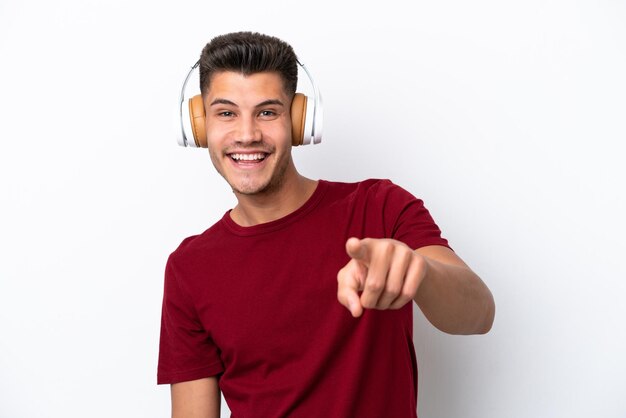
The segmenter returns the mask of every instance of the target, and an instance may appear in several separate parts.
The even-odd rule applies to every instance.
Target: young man
[[[292,141],[290,108],[297,81],[297,61],[291,46],[278,39],[252,32],[227,34],[213,39],[201,52],[200,75],[208,147],[212,163],[234,191],[238,204],[204,233],[185,239],[170,256],[166,267],[158,377],[158,383],[170,383],[174,418],[219,417],[220,389],[234,417],[416,417],[417,369],[412,339],[412,304],[414,300],[432,324],[448,334],[488,333],[494,318],[494,301],[488,288],[450,248],[420,200],[388,180],[368,180],[357,183],[339,183],[305,178],[298,173],[291,156]]]

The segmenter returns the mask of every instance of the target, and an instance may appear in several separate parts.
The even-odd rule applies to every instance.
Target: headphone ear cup
[[[208,148],[205,125],[205,115],[203,99],[201,95],[197,95],[189,99],[189,113],[190,121],[195,143],[197,147]]]
[[[305,123],[307,107],[307,96],[300,93],[296,93],[292,101],[290,113],[291,113],[292,131],[292,145],[295,146],[302,145],[304,137]]]

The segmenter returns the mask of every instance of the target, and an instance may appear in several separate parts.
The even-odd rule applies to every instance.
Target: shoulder
[[[183,239],[175,249],[169,256],[167,264],[178,263],[184,264],[191,258],[195,258],[198,254],[210,252],[210,245],[216,245],[216,237],[223,233],[223,229],[222,220],[220,220],[202,233],[189,236]]]
[[[330,193],[336,197],[345,197],[351,199],[361,199],[385,201],[389,199],[402,199],[415,200],[416,198],[409,192],[389,179],[375,178],[371,178],[360,181],[348,183],[346,182],[326,182]]]
[[[328,189],[333,192],[346,193],[348,194],[353,193],[375,193],[379,191],[383,191],[397,189],[403,189],[388,179],[371,178],[356,182],[323,181]]]

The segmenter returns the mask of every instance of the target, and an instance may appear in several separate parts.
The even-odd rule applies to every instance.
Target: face
[[[285,177],[295,172],[291,156],[291,136],[290,99],[283,89],[283,81],[277,73],[259,73],[247,76],[234,72],[227,71],[213,74],[209,89],[204,98],[208,149],[214,166],[237,194],[250,195],[265,193],[277,190],[285,182]]]

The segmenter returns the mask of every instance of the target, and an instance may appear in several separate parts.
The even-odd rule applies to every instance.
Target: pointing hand
[[[418,254],[405,244],[393,239],[351,238],[346,241],[346,252],[352,258],[338,273],[338,301],[347,308],[354,317],[361,317],[364,308],[383,309],[398,309],[414,299],[418,288],[426,273],[427,263],[424,257]]]

